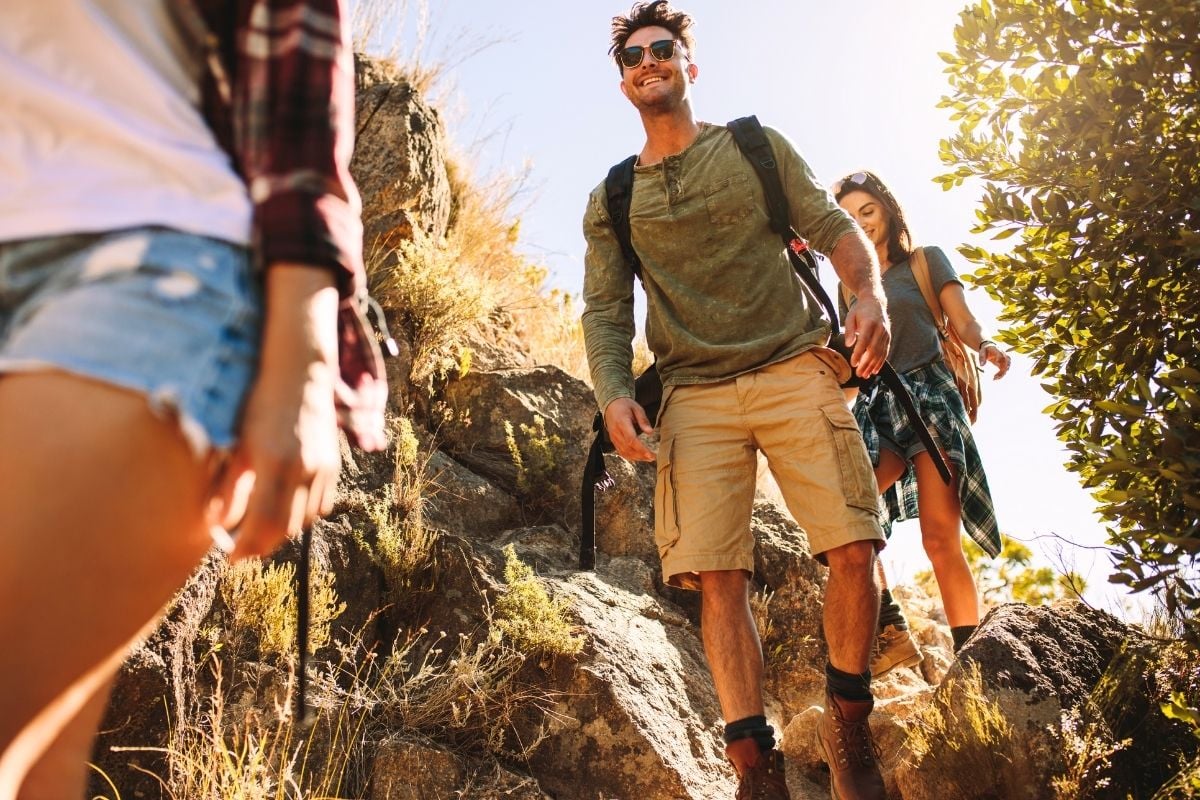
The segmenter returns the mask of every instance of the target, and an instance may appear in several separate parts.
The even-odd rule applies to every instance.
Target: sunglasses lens
[[[627,68],[633,68],[638,66],[642,62],[644,49],[642,46],[630,46],[621,50],[619,55],[622,65]]]
[[[836,182],[833,186],[833,194],[836,196],[850,190],[849,185],[865,185],[868,181],[868,176],[862,172],[857,172]]]
[[[675,40],[659,40],[650,44],[649,48],[652,55],[657,61],[666,61],[673,57],[675,49]]]

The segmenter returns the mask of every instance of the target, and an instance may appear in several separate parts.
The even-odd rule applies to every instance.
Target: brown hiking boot
[[[734,800],[790,800],[790,794],[786,784],[783,754],[774,748],[761,754],[754,766],[741,775]]]
[[[875,647],[870,663],[870,671],[873,678],[877,678],[896,668],[916,666],[922,661],[923,657],[909,630],[900,629],[893,625],[886,625],[876,638]]]
[[[834,800],[885,800],[885,791],[877,760],[878,755],[868,723],[868,718],[873,706],[873,701],[852,701],[827,693],[825,711],[817,724],[817,738],[824,758],[830,769],[832,796]]]

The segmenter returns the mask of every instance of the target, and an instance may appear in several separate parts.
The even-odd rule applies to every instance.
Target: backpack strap
[[[606,197],[611,223],[626,261],[634,275],[641,280],[641,263],[632,245],[630,220],[629,216],[631,207],[634,170],[638,155],[634,155],[611,167],[605,181]]]
[[[602,414],[596,413],[593,422],[594,436],[584,466],[580,490],[581,512],[579,564],[581,570],[594,570],[596,555],[595,494],[611,485],[613,481],[606,470],[603,453],[613,448],[605,429]],[[635,276],[641,281],[641,263],[632,244],[630,219],[634,171],[637,159],[636,154],[611,167],[605,181],[605,193],[611,223],[627,265]],[[653,365],[647,372],[654,371]]]
[[[791,238],[792,231],[790,221],[789,205],[785,195],[772,148],[759,121],[754,114],[731,121],[727,126],[743,154],[752,164],[759,177],[765,193],[772,230],[784,237]]]
[[[909,259],[910,268],[925,302],[931,313],[940,338],[944,340],[948,337],[945,314],[937,295],[933,288],[927,260],[923,248],[918,247],[913,250]]]
[[[825,309],[836,334],[840,329],[840,319],[835,306],[817,277],[817,263],[807,243],[790,224],[790,210],[771,145],[757,117],[751,115],[733,120],[727,125],[739,149],[752,165],[760,180],[767,203],[771,229],[781,236],[795,272]]]

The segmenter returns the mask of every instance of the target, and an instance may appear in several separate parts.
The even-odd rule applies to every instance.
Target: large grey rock
[[[531,439],[522,430],[536,428],[540,419],[547,441],[556,439],[550,469],[534,476],[539,488],[523,494],[524,507],[538,510],[543,516],[577,528],[579,516],[579,489],[582,467],[592,435],[591,422],[595,407],[590,387],[556,367],[542,367],[485,372],[473,371],[448,383],[443,396],[451,414],[441,431],[447,450],[454,458],[507,491],[517,491],[518,473],[508,444],[506,423],[510,424],[515,442],[522,448],[531,447]]]
[[[568,597],[589,636],[589,648],[572,671],[556,710],[560,719],[529,762],[543,788],[562,800],[591,800],[596,797],[647,800],[673,800],[732,797],[735,785],[732,771],[724,759],[720,733],[721,716],[696,631],[679,611],[645,592],[653,579],[648,567],[633,558],[615,558],[598,573],[579,573],[553,583],[556,592]],[[616,580],[632,582],[632,590],[617,584]]]
[[[425,467],[425,475],[429,482],[429,491],[425,513],[427,521],[431,524],[457,532],[469,538],[492,538],[496,532],[515,525],[520,520],[520,509],[514,498],[438,450],[430,458]]]
[[[952,722],[948,734],[934,734],[934,744],[900,760],[894,772],[895,786],[905,800],[942,800],[946,798],[1045,797],[1050,777],[1063,769],[1062,712],[1080,708],[1103,675],[1123,641],[1140,638],[1140,634],[1104,612],[1076,603],[1062,603],[1045,608],[1013,603],[991,610],[951,667],[946,680],[930,698]],[[968,674],[978,668],[983,698],[967,690]],[[990,726],[979,723],[981,708],[989,708],[1001,721]],[[992,730],[990,742],[978,736],[979,730]],[[958,746],[965,742],[987,741],[985,746]]]
[[[451,212],[451,190],[447,171],[445,136],[442,123],[436,111],[429,107],[394,65],[385,60],[356,56],[356,141],[351,170],[363,200],[364,247],[367,253],[384,252],[411,238],[413,229],[418,228],[436,238],[446,234]]]

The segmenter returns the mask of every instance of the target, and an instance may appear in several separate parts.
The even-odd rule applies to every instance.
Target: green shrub
[[[546,511],[556,508],[565,497],[560,473],[565,454],[565,444],[562,438],[556,434],[547,433],[544,418],[535,415],[533,425],[520,424],[520,437],[516,435],[510,422],[505,421],[506,444],[516,472],[516,488],[523,506],[534,511]]]
[[[220,583],[220,594],[228,610],[227,629],[235,642],[254,641],[261,658],[275,657],[286,662],[295,656],[297,644],[297,597],[294,565],[289,563],[263,565],[258,558],[247,558],[230,565]],[[337,597],[332,572],[318,570],[313,572],[310,579],[309,651],[312,655],[330,642],[331,623],[347,608]]]
[[[564,599],[552,599],[529,566],[523,563],[517,555],[512,544],[504,548],[506,591],[496,602],[495,626],[518,650],[548,657],[577,655],[583,648],[584,638],[576,633],[576,627],[568,619],[569,604]]]

